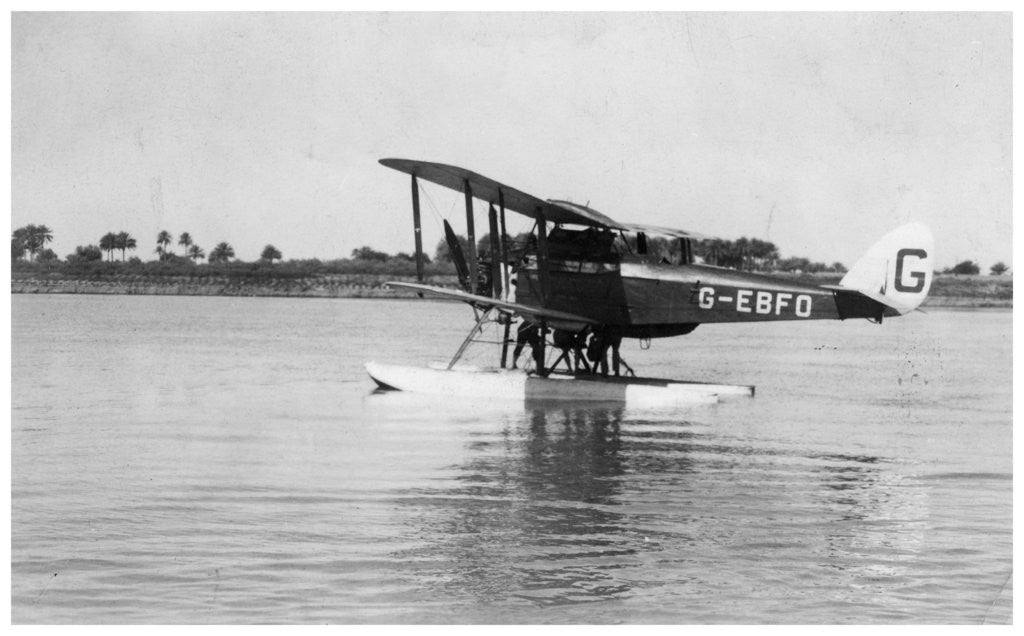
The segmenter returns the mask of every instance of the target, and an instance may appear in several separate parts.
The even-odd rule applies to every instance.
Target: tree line
[[[980,273],[980,266],[972,260],[964,260],[952,267],[948,267],[941,271],[942,274],[965,275],[976,275]],[[989,275],[1002,275],[1009,271],[1009,267],[1001,261],[991,265]]]
[[[170,246],[174,240],[170,232],[163,230],[157,234],[155,251],[158,261],[186,260],[195,264],[206,258],[208,263],[226,263],[235,258],[234,248],[227,242],[219,242],[207,256],[205,250],[194,242],[189,232],[179,234],[177,245],[184,248],[184,256],[178,256]],[[61,260],[53,250],[44,246],[53,240],[53,233],[46,225],[29,225],[14,230],[12,234],[12,261],[25,260],[32,262],[55,262]],[[98,244],[78,245],[74,252],[66,256],[66,263],[78,263],[102,261],[105,253],[107,262],[114,262],[115,252],[120,251],[121,262],[128,261],[127,252],[138,249],[138,241],[126,231],[105,233],[99,240]],[[272,263],[283,258],[280,250],[268,243],[261,254],[261,260]],[[132,257],[132,262],[142,262],[138,257]]]
[[[841,263],[835,262],[830,265],[800,257],[781,258],[777,245],[760,239],[743,237],[735,240],[712,239],[692,241],[693,254],[707,264],[747,271],[775,271],[809,273],[829,272],[844,273],[848,269]],[[310,267],[319,272],[327,267],[333,271],[353,272],[360,267],[367,271],[397,272],[406,270],[415,260],[415,256],[404,251],[391,255],[366,245],[352,250],[350,258],[327,261],[328,265],[318,259],[290,261],[294,268]],[[189,232],[181,232],[175,244],[183,249],[183,256],[179,256],[170,245],[176,241],[170,232],[163,230],[156,235],[154,252],[158,262],[193,267],[204,259],[209,264],[228,264],[235,259],[234,249],[228,242],[220,242],[207,254],[193,239]],[[129,259],[126,253],[138,249],[138,241],[126,231],[105,233],[95,245],[76,246],[75,252],[66,256],[65,263],[72,265],[104,261],[114,263],[115,252],[119,252],[122,263],[142,263],[141,259],[134,256]],[[12,262],[60,263],[60,258],[47,246],[53,239],[53,232],[48,226],[31,224],[12,231]],[[449,273],[453,268],[449,244],[442,238],[435,246],[433,256],[422,255],[433,274]],[[649,253],[672,259],[678,255],[679,242],[661,237],[648,237],[646,246]],[[937,273],[967,275],[980,273],[980,268],[974,261],[966,260]],[[513,253],[521,251],[531,244],[531,235],[527,232],[505,238]],[[269,243],[264,248],[258,262],[273,266],[275,261],[282,261],[282,252]],[[491,251],[490,235],[486,233],[476,241],[477,254],[486,255]],[[1002,275],[1010,270],[1002,261],[990,267],[990,275]],[[632,236],[625,245],[619,236],[620,249],[637,250],[636,239]],[[456,235],[463,254],[468,254],[469,241],[465,236]]]

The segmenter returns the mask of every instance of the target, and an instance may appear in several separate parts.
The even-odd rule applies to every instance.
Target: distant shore
[[[100,294],[210,296],[306,297],[317,298],[413,298],[416,294],[407,290],[384,288],[383,284],[389,280],[415,282],[415,277],[383,274],[328,274],[299,278],[285,278],[237,276],[197,277],[185,276],[107,275],[72,276],[50,273],[43,275],[27,272],[12,272],[11,292],[23,294]],[[940,275],[935,278],[924,307],[1013,308],[1012,276],[970,276]],[[434,275],[427,278],[427,284],[452,288],[458,288],[455,275]],[[800,276],[790,275],[791,278],[823,284],[838,282],[838,275]]]
[[[327,298],[392,298],[415,297],[415,293],[405,290],[385,288],[383,284],[388,281],[416,282],[414,277],[379,274],[330,274],[300,278],[287,278],[208,276],[200,278],[185,276],[103,276],[73,277],[48,275],[44,276],[20,277],[16,274],[12,277],[12,293],[43,294],[109,294],[134,295],[223,296],[296,297]],[[432,276],[427,278],[427,284],[455,288],[457,284],[456,276]]]

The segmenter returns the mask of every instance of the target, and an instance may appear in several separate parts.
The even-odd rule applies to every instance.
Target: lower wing
[[[456,290],[436,287],[416,283],[394,282],[386,282],[385,286],[413,290],[423,294],[427,294],[438,298],[462,301],[482,309],[494,308],[504,313],[521,316],[533,322],[554,322],[561,323],[558,327],[572,330],[574,325],[578,329],[589,324],[597,324],[597,322],[589,318],[567,312],[509,302]]]

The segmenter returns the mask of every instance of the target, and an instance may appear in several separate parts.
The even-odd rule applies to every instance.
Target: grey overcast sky
[[[907,221],[923,221],[935,232],[938,267],[971,258],[986,268],[998,260],[1011,264],[1012,23],[1010,13],[768,13],[546,14],[274,13],[14,13],[12,17],[12,227],[44,223],[55,233],[52,246],[61,257],[111,231],[129,231],[139,242],[138,256],[151,260],[158,231],[187,232],[208,251],[219,241],[231,243],[240,259],[253,260],[271,242],[288,258],[338,258],[365,244],[388,252],[413,251],[408,177],[378,165],[378,158],[402,156],[463,166],[537,196],[583,202],[618,220],[677,227],[731,239],[746,236],[774,241],[783,254],[851,265],[881,234]],[[441,236],[439,215],[454,217],[457,231],[464,231],[461,194],[425,185],[424,234],[429,253]],[[528,229],[519,219],[509,229]]]

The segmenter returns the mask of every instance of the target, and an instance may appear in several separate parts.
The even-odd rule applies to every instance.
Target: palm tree
[[[703,241],[702,246],[706,262],[713,265],[721,266],[726,259],[726,253],[727,249],[725,241],[716,238]]]
[[[765,269],[772,269],[775,263],[780,257],[779,251],[776,245],[769,241],[763,241],[761,247],[760,256],[762,260],[762,267]]]
[[[116,235],[116,248],[122,250],[122,262],[126,261],[126,250],[130,249],[134,250],[137,245],[137,241],[126,232],[122,231]]]
[[[193,240],[188,232],[184,232],[179,236],[178,244],[184,247],[187,255],[190,248],[193,244]]]
[[[757,270],[769,270],[779,257],[778,249],[773,243],[755,238],[751,238],[748,244],[748,251],[750,259],[750,269]]]
[[[172,241],[172,237],[170,233],[165,230],[159,232],[157,239],[157,246],[156,253],[160,255],[160,260],[165,260],[167,253],[167,247]]]
[[[29,260],[31,260],[44,248],[46,243],[51,242],[53,237],[52,231],[46,225],[38,225],[31,224],[14,231],[12,235],[12,245],[13,255],[17,258],[21,258],[26,250],[29,252]]]
[[[24,227],[15,230],[12,235],[12,259],[19,259],[23,258],[28,244],[28,228]]]
[[[107,232],[99,241],[99,246],[101,250],[108,252],[108,260],[113,261],[113,251],[118,248],[117,239],[117,235],[111,232]]]
[[[221,242],[210,253],[208,260],[210,263],[225,262],[234,257],[235,255],[233,248],[227,242]]]
[[[188,254],[193,260],[197,260],[201,259],[205,257],[205,253],[203,249],[199,246],[193,243],[188,249]]]
[[[30,252],[33,256],[45,247],[45,244],[52,241],[53,237],[52,231],[46,225],[33,226],[29,226],[31,236],[28,247]]]
[[[280,260],[282,256],[281,252],[277,248],[272,245],[268,244],[264,249],[261,255],[261,258],[268,261],[272,264],[275,259]]]

